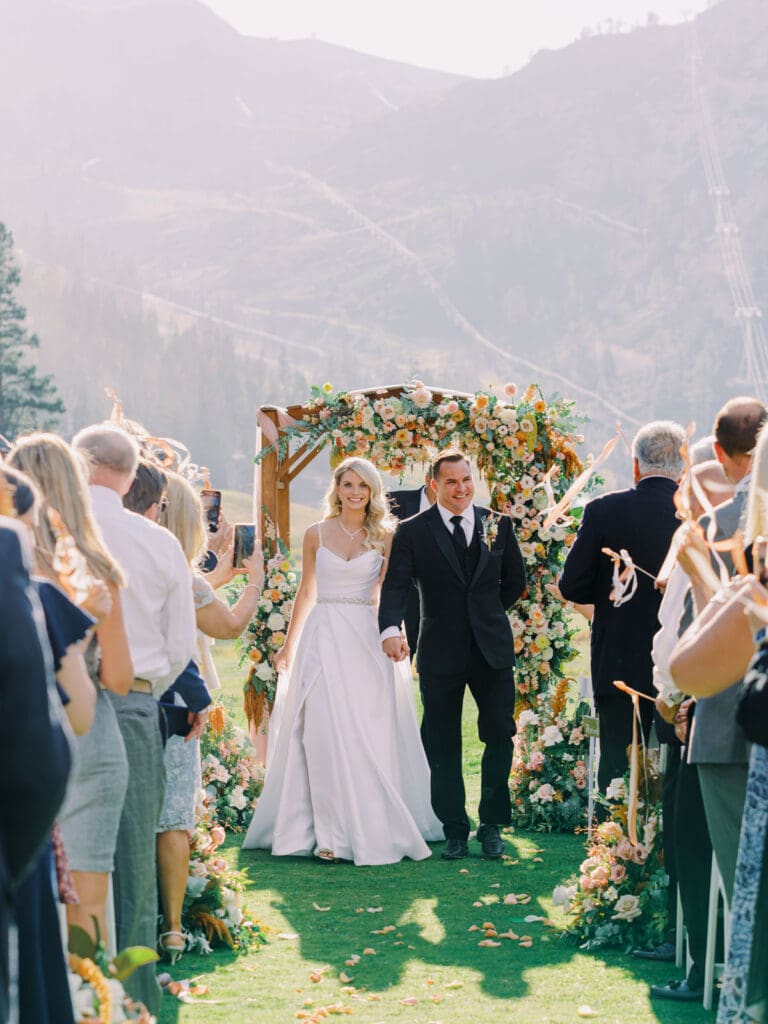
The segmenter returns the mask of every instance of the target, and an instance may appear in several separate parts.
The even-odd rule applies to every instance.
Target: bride
[[[289,673],[287,689],[277,699],[282,705],[279,730],[268,767],[264,788],[243,844],[244,848],[271,848],[273,855],[311,855],[325,861],[344,859],[359,865],[391,864],[407,857],[418,861],[431,855],[425,841],[443,839],[442,828],[432,812],[429,793],[429,771],[418,730],[407,659],[399,663],[388,661],[380,647],[376,607],[396,523],[388,511],[379,474],[369,462],[355,457],[346,459],[336,468],[327,494],[324,520],[309,527],[304,537],[302,577],[285,643],[275,660],[278,671]]]

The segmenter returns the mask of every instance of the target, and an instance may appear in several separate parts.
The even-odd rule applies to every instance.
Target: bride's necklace
[[[347,529],[339,517],[338,522],[344,532],[349,538],[353,540],[364,528],[363,525],[353,532]]]

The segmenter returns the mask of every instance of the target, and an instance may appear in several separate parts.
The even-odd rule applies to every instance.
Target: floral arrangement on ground
[[[256,726],[272,711],[277,683],[277,672],[274,666],[274,658],[284,643],[298,585],[298,576],[288,547],[277,534],[274,524],[267,519],[265,542],[276,553],[267,560],[264,584],[256,611],[244,633],[236,642],[241,664],[249,664],[248,676],[244,685],[244,709],[248,722]],[[233,604],[242,591],[242,584],[234,583],[228,589],[228,600]]]
[[[581,725],[584,715],[589,713],[589,705],[582,700],[570,714],[567,707],[570,679],[564,677],[552,693],[551,698],[537,700],[537,710],[524,709],[519,716],[510,784],[515,820],[518,826],[538,831],[572,831],[585,824],[588,798],[588,773],[587,768],[588,740]]]
[[[122,1024],[127,1021],[136,1024],[156,1024],[156,1019],[142,1003],[135,1001],[125,993],[122,982],[139,967],[157,960],[157,953],[146,947],[131,947],[123,950],[110,960],[100,935],[95,917],[96,938],[77,926],[72,926],[69,931],[69,984],[73,1010],[78,1024]]]
[[[218,703],[211,708],[209,727],[203,734],[201,743],[203,801],[209,820],[229,831],[240,832],[247,828],[255,803],[261,792],[264,778],[264,766],[257,761],[250,739],[242,729],[235,725],[224,704]]]
[[[573,404],[557,397],[546,399],[538,385],[531,385],[519,398],[514,384],[505,385],[502,398],[489,389],[471,395],[450,392],[434,393],[420,381],[410,381],[401,389],[384,389],[374,394],[334,390],[330,384],[313,388],[302,419],[284,428],[276,446],[284,456],[292,443],[304,445],[332,444],[332,462],[353,454],[374,462],[383,471],[402,475],[408,467],[429,460],[438,450],[457,446],[473,458],[490,487],[492,510],[511,515],[527,569],[529,586],[512,619],[518,665],[517,688],[522,707],[532,707],[539,692],[546,692],[564,675],[563,665],[575,655],[571,642],[573,632],[561,601],[547,589],[557,578],[567,546],[573,541],[580,513],[572,512],[568,520],[544,529],[545,515],[583,469],[575,446],[582,441]],[[255,646],[263,664],[277,639],[274,631],[264,630],[261,612],[248,652]],[[273,449],[271,445],[256,455],[257,462]],[[264,678],[265,685],[273,686],[273,680]]]
[[[190,839],[191,851],[189,874],[182,916],[182,927],[187,937],[187,948],[203,954],[210,953],[217,944],[239,952],[255,948],[267,942],[265,926],[250,916],[241,904],[241,896],[245,888],[244,874],[230,867],[218,849],[227,837],[222,825],[201,822]]]
[[[641,805],[641,841],[633,843],[628,836],[627,815],[628,780],[615,779],[607,792],[616,802],[604,801],[610,809],[610,817],[595,828],[586,848],[587,856],[580,866],[578,876],[555,888],[552,902],[562,907],[570,920],[566,930],[586,949],[617,947],[626,950],[639,947],[653,948],[661,942],[668,925],[668,880],[663,863],[660,784],[656,770],[647,764],[639,791],[647,795]]]

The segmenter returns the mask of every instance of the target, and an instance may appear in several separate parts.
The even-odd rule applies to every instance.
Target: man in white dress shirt
[[[115,861],[114,884],[118,948],[136,945],[155,947],[157,924],[157,896],[155,831],[162,805],[164,786],[163,745],[157,699],[176,679],[196,653],[196,632],[190,569],[178,541],[170,532],[123,507],[122,499],[132,485],[140,453],[135,439],[119,428],[104,423],[86,428],[73,439],[74,447],[84,453],[89,462],[93,510],[109,550],[126,572],[128,583],[121,595],[127,636],[136,679],[130,693],[123,698],[110,693],[127,752],[129,771],[129,783],[119,831]],[[151,965],[137,971],[124,983],[129,994],[145,1003],[153,1014],[158,1012],[161,993]]]

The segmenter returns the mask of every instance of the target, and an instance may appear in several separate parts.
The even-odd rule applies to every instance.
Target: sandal
[[[167,958],[172,966],[180,959],[186,947],[186,937],[182,932],[176,931],[167,931],[159,935],[157,945],[161,956]],[[175,943],[168,943],[166,940],[170,937],[176,937],[181,939],[181,944]]]
[[[325,863],[338,863],[338,858],[336,858],[331,850],[323,849],[315,850],[315,858]]]

